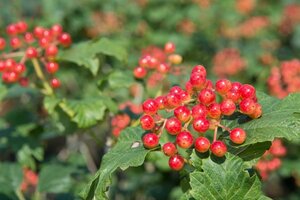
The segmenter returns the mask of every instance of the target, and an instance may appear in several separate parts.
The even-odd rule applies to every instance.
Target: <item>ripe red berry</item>
[[[236,144],[240,144],[244,143],[244,142],[246,139],[246,132],[241,128],[235,128],[231,130],[230,133],[230,138],[232,142]]]
[[[167,120],[165,126],[165,128],[169,134],[173,135],[177,135],[181,130],[182,126],[180,121],[175,117],[173,117],[168,119]]]
[[[5,48],[6,44],[6,43],[5,39],[0,37],[0,50],[3,50]]]
[[[192,94],[194,91],[193,86],[190,81],[187,81],[185,85],[185,88],[188,94]]]
[[[38,56],[38,52],[37,52],[36,48],[32,47],[28,47],[26,51],[26,57],[31,59],[32,58],[36,58]]]
[[[184,164],[184,158],[181,156],[177,154],[178,155],[171,156],[169,159],[169,165],[171,169],[177,171],[181,170],[184,166],[185,162]]]
[[[154,128],[155,124],[154,119],[153,120],[152,116],[145,114],[147,115],[143,115],[140,119],[141,127],[145,130],[150,130]]]
[[[57,72],[59,68],[59,67],[58,63],[54,62],[50,62],[46,63],[46,70],[48,73],[53,74]]]
[[[227,99],[223,100],[220,104],[220,109],[223,115],[228,116],[232,115],[235,111],[236,110],[236,106],[234,102],[230,99]]]
[[[182,131],[184,132],[181,132],[177,135],[176,140],[176,144],[180,147],[185,149],[190,148],[193,144],[194,140],[193,136],[190,132],[186,131]]]
[[[27,43],[31,43],[35,41],[35,39],[33,35],[34,34],[27,32],[29,33],[25,33],[24,38],[25,42]]]
[[[144,135],[142,139],[143,143],[146,148],[151,149],[157,147],[159,144],[159,137],[154,133],[148,133]]]
[[[17,49],[21,47],[22,46],[22,42],[20,38],[16,37],[14,37],[10,39],[10,44],[13,49]]]
[[[255,88],[251,85],[247,84],[242,85],[239,89],[239,93],[242,99],[251,98],[253,98],[254,97],[256,92]]]
[[[166,42],[164,49],[165,53],[172,54],[170,53],[174,53],[176,48],[174,43],[172,42],[168,42],[167,44]]]
[[[155,102],[157,103],[159,111],[160,110],[161,110],[165,108],[164,105],[164,96],[159,96],[155,98]]]
[[[169,72],[170,68],[171,68],[170,65],[169,65],[165,63],[160,63],[157,67],[157,71],[162,73],[166,73]]]
[[[151,99],[147,99],[147,100],[143,102],[142,107],[142,108],[144,112],[145,113],[151,115],[155,114],[158,110],[158,105],[155,100]]]
[[[6,67],[5,65],[5,61],[1,60],[0,61],[0,72],[1,72],[5,71]]]
[[[43,37],[43,33],[45,29],[42,27],[39,26],[35,27],[33,32],[35,37],[40,38],[41,38]]]
[[[204,133],[209,129],[209,121],[206,119],[202,117],[198,117],[194,119],[193,122],[193,127],[197,132]]]
[[[39,39],[39,45],[43,48],[45,48],[49,46],[51,42],[51,40],[49,38],[43,37]]]
[[[145,68],[141,67],[137,67],[133,70],[135,71],[133,72],[135,77],[140,79],[144,78],[147,74],[147,70]]]
[[[180,105],[181,103],[181,98],[179,94],[173,93],[168,93],[164,98],[164,107],[170,109],[174,108]]]
[[[222,157],[226,154],[227,150],[227,146],[222,141],[218,141],[217,139],[217,141],[213,142],[210,148],[213,154],[218,157]]]
[[[230,89],[232,90],[228,91],[225,95],[225,98],[230,99],[235,103],[238,103],[240,99],[240,96],[238,91],[236,90]]]
[[[15,65],[14,70],[17,74],[22,74],[26,69],[25,65],[21,63],[19,63]]]
[[[231,81],[230,81],[226,79],[221,79],[217,81],[215,85],[215,88],[218,93],[223,95],[227,93],[231,88],[232,86]]]
[[[210,146],[210,141],[205,137],[198,137],[195,141],[195,148],[198,152],[203,153],[207,152],[209,150]]]
[[[255,119],[259,118],[262,114],[262,106],[260,104],[256,103],[255,105],[256,105],[255,111],[251,114],[249,116],[254,119]]]
[[[207,114],[207,109],[204,105],[200,104],[198,104],[192,107],[192,114],[193,118],[197,118],[199,117],[206,118]]]
[[[26,31],[28,27],[27,23],[23,21],[20,21],[16,23],[16,26],[18,33],[22,33],[26,32]]]
[[[256,108],[256,102],[252,99],[247,98],[249,99],[244,99],[240,102],[239,107],[240,107],[240,111],[245,114],[250,115],[254,113]]]
[[[11,36],[17,35],[18,31],[17,26],[15,24],[11,24],[7,26],[6,29],[7,34]]]
[[[14,59],[10,58],[6,60],[5,61],[4,65],[5,63],[5,70],[8,71],[13,71],[16,65],[16,61]]]
[[[51,29],[51,34],[55,36],[58,36],[62,33],[63,29],[61,25],[57,24],[56,24],[52,26]]]
[[[238,92],[240,87],[243,85],[239,82],[233,82],[232,85],[231,90]]]
[[[72,41],[71,36],[67,33],[62,33],[59,38],[59,40],[62,45],[67,47],[67,46],[71,45]]]
[[[45,55],[48,57],[55,57],[56,56],[58,52],[58,48],[54,45],[52,45],[48,46],[45,50]]]
[[[29,83],[29,82],[28,78],[24,77],[20,77],[22,78],[19,78],[19,82],[20,86],[25,87],[27,87]]]
[[[190,119],[191,115],[191,111],[185,106],[181,106],[177,107],[174,111],[174,114],[178,120],[179,119],[182,122],[186,122]]]
[[[18,74],[16,72],[12,71],[7,71],[2,74],[2,78],[3,82],[8,83],[13,83],[17,81],[18,79]]]
[[[59,88],[61,84],[59,79],[55,78],[51,79],[51,83],[50,81],[52,88],[56,89],[54,88]]]
[[[194,88],[198,90],[202,89],[202,87],[203,89],[206,83],[206,77],[203,75],[199,73],[192,73],[190,77],[190,82],[193,87]]]
[[[208,105],[214,102],[216,98],[216,97],[215,93],[210,89],[204,89],[199,93],[198,97],[199,101],[205,105]]]
[[[195,65],[197,66],[194,66],[191,73],[193,74],[196,73],[202,76],[206,77],[207,73],[206,75],[206,70],[204,66],[200,65]]]
[[[175,143],[169,142],[168,142],[164,144],[162,148],[163,151],[166,156],[173,156],[177,153],[177,149],[175,145],[173,144]]]
[[[209,117],[214,119],[218,119],[220,118],[222,113],[221,111],[220,104],[217,103],[214,103],[210,104],[207,108],[207,112]]]

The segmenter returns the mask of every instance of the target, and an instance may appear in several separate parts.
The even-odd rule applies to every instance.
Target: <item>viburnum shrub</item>
[[[36,26],[31,30],[28,29],[27,23],[23,21],[18,22],[13,24],[9,24],[6,28],[7,39],[0,37],[0,73],[2,73],[2,79],[4,83],[10,84],[18,82],[22,86],[26,87],[29,83],[30,71],[26,69],[30,66],[28,61],[31,61],[37,76],[43,82],[45,89],[49,94],[51,90],[50,86],[54,89],[59,88],[61,84],[59,79],[54,76],[59,69],[59,64],[55,61],[59,50],[59,46],[66,47],[70,46],[72,42],[71,36],[67,33],[63,31],[62,25],[56,24],[49,28],[45,28],[40,26]],[[43,70],[40,66],[40,64],[44,65]],[[45,76],[46,72],[48,76]]]
[[[170,169],[181,170],[188,161],[178,152],[177,148],[187,149],[192,147],[200,153],[204,153],[210,150],[212,154],[218,157],[224,156],[227,151],[227,146],[224,141],[226,137],[219,139],[218,134],[218,129],[220,128],[226,131],[229,135],[228,139],[233,143],[239,145],[245,142],[247,135],[245,130],[238,127],[231,129],[221,124],[221,119],[225,117],[233,117],[238,112],[253,119],[259,118],[262,114],[262,108],[257,99],[255,88],[249,84],[242,84],[238,82],[232,82],[227,79],[218,79],[214,85],[206,76],[206,69],[201,65],[197,65],[192,70],[189,81],[186,84],[185,90],[177,86],[172,87],[168,94],[152,99],[147,99],[142,105],[144,114],[140,119],[141,127],[148,132],[143,137],[143,143],[146,148],[155,148],[161,143],[163,153],[170,157],[169,162]],[[160,139],[164,133],[164,129],[170,135],[177,138],[163,144]],[[164,118],[159,114],[160,110],[165,110],[168,112],[173,112],[173,116],[168,118]],[[212,142],[207,137],[208,130],[214,130]]]

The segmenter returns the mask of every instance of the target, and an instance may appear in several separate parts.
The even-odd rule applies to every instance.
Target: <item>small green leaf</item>
[[[108,81],[111,88],[115,89],[116,88],[120,88],[129,87],[134,81],[132,74],[131,74],[127,72],[115,71],[109,75]]]
[[[1,83],[3,82],[0,82],[0,100],[2,100],[5,96],[7,92],[7,88]]]
[[[45,109],[47,110],[49,114],[52,114],[53,113],[55,108],[59,103],[61,100],[55,97],[51,96],[46,96],[44,99],[44,103],[43,101]]]
[[[35,159],[42,161],[44,156],[44,152],[42,147],[38,147],[38,146],[34,148],[29,146],[30,145],[25,144],[17,153],[18,162],[22,164],[24,166],[28,167],[32,169],[35,169],[36,165],[35,164]]]
[[[146,156],[150,150],[144,149],[141,139],[143,131],[141,128],[127,128],[121,133],[118,141],[114,148],[105,155],[104,155],[100,169],[98,171],[94,177],[90,182],[81,195],[85,199],[94,199],[99,200],[108,199],[106,192],[111,182],[111,175],[119,168],[123,170],[127,169],[129,167],[134,167],[142,165]]]
[[[23,179],[23,175],[21,166],[17,164],[9,163],[0,163],[0,185],[1,185],[0,189],[0,193],[12,193],[20,189],[20,186]]]
[[[202,160],[202,171],[197,171],[197,170],[190,174],[190,180],[191,188],[190,192],[195,199],[227,200],[247,200],[270,199],[264,196],[261,190],[261,183],[256,175],[250,176],[246,169],[248,168],[244,163],[242,159],[233,155],[228,153],[226,155],[226,159],[223,160],[219,158],[212,160],[211,157]]]

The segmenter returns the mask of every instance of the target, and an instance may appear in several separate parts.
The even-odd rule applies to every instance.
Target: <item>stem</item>
[[[25,52],[19,51],[18,52],[14,52],[6,54],[2,54],[1,57],[5,59],[9,58],[20,57],[21,57],[25,55]]]
[[[217,139],[217,135],[218,129],[217,125],[214,130],[214,136],[213,141],[214,143]]]
[[[185,124],[183,128],[183,130],[187,130],[188,127],[190,123],[193,119],[192,115],[190,118]]]
[[[42,82],[45,90],[45,94],[49,95],[53,95],[54,94],[53,90],[50,86],[46,80],[46,79],[40,67],[40,65],[37,59],[35,58],[33,58],[32,61],[35,71],[38,77]]]
[[[190,165],[192,165],[192,164],[191,160],[184,158],[184,162]]]
[[[217,125],[223,129],[229,132],[231,131],[229,128],[219,123]]]
[[[23,194],[20,189],[17,189],[15,192],[19,200],[26,200]]]
[[[165,119],[163,124],[158,135],[159,139],[161,135],[166,124],[167,120],[168,119]]]

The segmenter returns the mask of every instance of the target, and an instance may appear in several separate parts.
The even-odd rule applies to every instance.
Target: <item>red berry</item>
[[[177,149],[175,145],[173,143],[169,142],[168,142],[164,144],[162,148],[163,151],[166,156],[173,156],[177,153]]]
[[[169,72],[170,68],[171,68],[168,64],[164,63],[160,63],[157,67],[157,71],[162,73],[166,73]]]
[[[49,38],[43,37],[39,39],[39,45],[43,48],[45,48],[49,46],[51,42]]]
[[[31,43],[35,41],[35,39],[33,35],[34,34],[27,32],[29,33],[25,33],[24,38],[25,42],[27,43]]]
[[[222,141],[218,141],[217,139],[217,141],[213,142],[210,148],[213,154],[218,157],[222,157],[226,154],[227,150],[227,146]]]
[[[195,142],[195,148],[198,152],[203,153],[207,152],[209,150],[210,146],[210,141],[205,137],[200,137],[196,139]]]
[[[26,57],[32,59],[30,58],[34,58],[38,57],[38,53],[36,49],[37,48],[32,47],[28,47],[26,51]]]
[[[16,25],[16,26],[18,33],[22,33],[26,32],[26,31],[28,27],[27,23],[23,21],[19,21]]]
[[[16,72],[12,71],[6,71],[8,72],[4,72],[2,75],[2,78],[4,82],[9,83],[13,83],[17,81],[18,79],[18,74]]]
[[[198,90],[202,89],[202,87],[203,89],[206,83],[206,77],[203,75],[199,73],[192,73],[190,77],[190,82],[193,87],[194,88]]]
[[[192,107],[192,114],[193,118],[202,117],[202,118],[206,118],[207,114],[207,110],[205,106],[201,104],[198,104]]]
[[[184,166],[185,162],[184,164],[184,158],[181,156],[177,154],[178,155],[171,156],[169,159],[169,165],[171,169],[177,171],[181,170]]]
[[[165,108],[170,109],[174,108],[180,105],[181,103],[181,98],[179,94],[173,93],[168,93],[164,98],[164,104]]]
[[[252,117],[251,118],[255,119],[259,118],[262,114],[262,106],[260,104],[256,103],[255,106],[256,104],[255,108],[256,107],[254,112],[248,116]]]
[[[28,78],[24,77],[20,77],[22,78],[19,78],[19,82],[20,86],[25,87],[27,87],[29,83],[29,82]]]
[[[61,25],[57,24],[56,24],[52,26],[51,29],[51,34],[55,35],[53,36],[58,36],[62,33],[63,29]]]
[[[165,108],[164,105],[164,96],[159,96],[155,98],[155,102],[157,103],[159,111],[160,110],[161,110]]]
[[[72,41],[71,36],[67,33],[62,33],[60,37],[59,36],[59,40],[62,45],[67,47],[67,46],[71,45]]]
[[[140,119],[141,127],[145,130],[150,130],[154,128],[155,124],[154,119],[153,120],[152,116],[148,115],[143,115]]]
[[[151,99],[147,99],[149,100],[144,101],[142,105],[142,110],[143,108],[144,113],[151,115],[155,114],[158,110],[158,105],[155,100]]]
[[[205,105],[208,105],[214,102],[216,98],[216,97],[215,93],[210,89],[204,89],[199,93],[198,97],[199,101]]]
[[[5,70],[8,71],[13,71],[16,65],[16,61],[14,59],[10,58],[6,60],[5,61],[4,65],[5,63]]]
[[[18,74],[22,74],[26,69],[25,65],[21,63],[19,63],[15,65],[14,71]]]
[[[135,71],[133,72],[135,77],[140,79],[145,77],[147,74],[147,70],[145,68],[141,67],[137,67],[133,70]]]
[[[168,93],[181,94],[183,92],[182,88],[178,86],[173,86],[170,90],[170,92]]]
[[[240,99],[240,96],[238,91],[236,90],[230,89],[232,90],[228,91],[225,95],[225,98],[230,99],[235,103],[238,103]]]
[[[5,71],[6,67],[5,65],[5,61],[0,60],[0,72],[1,72]]]
[[[5,48],[6,44],[6,43],[5,39],[0,37],[0,50],[3,50]]]
[[[232,142],[236,144],[240,144],[244,143],[244,142],[246,139],[246,132],[241,128],[234,128],[234,129],[230,131],[230,138]]]
[[[36,27],[35,27],[33,32],[35,36],[35,37],[40,38],[44,37],[43,36],[43,33],[45,29],[42,27],[38,26]]]
[[[148,66],[148,57],[141,57],[143,58],[139,59],[139,66],[147,68]]]
[[[142,139],[143,143],[145,147],[146,148],[151,149],[157,147],[159,144],[159,137],[154,133],[148,133],[144,135]]]
[[[226,79],[221,79],[217,81],[215,85],[215,87],[216,91],[220,94],[224,94],[223,95],[225,94],[231,89],[232,85],[230,81]]]
[[[182,122],[186,122],[190,119],[191,115],[191,111],[185,106],[181,106],[177,107],[174,111],[174,114],[178,120],[179,119]]]
[[[56,56],[58,52],[58,49],[55,45],[51,45],[47,47],[45,51],[45,55],[48,57],[55,57]]]
[[[22,42],[20,38],[16,37],[14,37],[10,39],[10,44],[13,49],[17,49],[21,47],[22,46]]]
[[[211,103],[213,104],[210,104],[207,108],[208,115],[209,117],[214,119],[218,119],[220,118],[222,113],[221,111],[220,104],[216,103]]]
[[[173,135],[177,135],[181,130],[182,126],[180,121],[177,118],[173,117],[168,119],[167,119],[166,123],[165,128],[169,134]]]
[[[54,88],[59,88],[61,84],[59,80],[60,79],[54,78],[50,80],[52,81],[50,82],[53,89]]]
[[[194,119],[193,122],[193,127],[197,132],[204,133],[209,129],[209,121],[206,119],[202,117],[198,117]]]
[[[193,87],[193,86],[190,81],[187,81],[185,85],[185,88],[188,94],[192,94],[194,92]]]
[[[239,93],[242,99],[251,98],[253,98],[254,97],[256,92],[255,88],[251,85],[247,84],[242,85],[239,89]]]
[[[239,82],[233,82],[232,85],[231,90],[238,92],[239,88],[243,85]]]
[[[45,29],[43,33],[43,38],[46,38],[51,41],[53,38],[51,37],[53,37],[50,30],[46,29]]]
[[[230,99],[227,99],[223,100],[220,104],[220,109],[223,115],[228,116],[232,115],[235,111],[236,110],[236,106],[234,102]]]
[[[174,53],[176,48],[175,44],[171,42],[169,42],[165,44],[164,51],[169,54]]]
[[[183,131],[178,134],[176,138],[176,142],[178,146],[185,149],[190,148],[193,144],[194,140],[193,136],[190,132],[186,131]]]
[[[6,29],[7,34],[11,36],[17,35],[18,31],[17,26],[15,24],[11,24],[7,26]]]
[[[240,111],[245,114],[250,115],[254,113],[256,108],[256,102],[252,99],[247,98],[249,99],[244,99],[240,102],[239,107],[240,107]]]
[[[46,69],[48,73],[53,74],[57,72],[59,68],[59,67],[58,63],[54,62],[50,62],[46,63]]]
[[[192,70],[192,74],[196,73],[202,76],[206,77],[207,73],[206,75],[206,70],[204,66],[200,65],[196,65]]]

